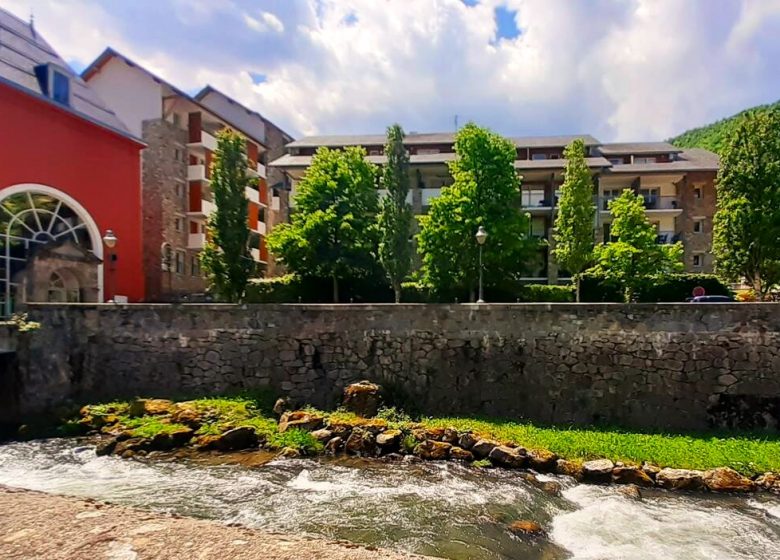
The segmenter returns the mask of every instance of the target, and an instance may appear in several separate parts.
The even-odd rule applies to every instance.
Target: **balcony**
[[[274,211],[280,211],[281,207],[280,197],[276,196],[275,195],[272,199],[271,209]]]
[[[262,235],[266,235],[267,229],[267,225],[266,223],[262,221],[258,221],[256,227],[255,231]]]
[[[195,181],[210,182],[210,174],[208,169],[205,165],[201,164],[195,165],[188,165],[187,172],[187,181]]]
[[[202,199],[191,199],[188,216],[195,217],[206,218],[216,210],[216,205],[210,201]]]
[[[551,211],[553,207],[553,202],[550,198],[546,198],[544,190],[523,190],[521,193],[521,205],[524,210],[527,210],[532,213],[547,212]]]
[[[189,141],[187,144],[187,148],[192,152],[199,154],[203,154],[207,151],[215,152],[217,145],[217,140],[213,135],[206,131],[201,129],[191,129],[189,135]]]
[[[262,262],[261,259],[260,254],[260,250],[257,248],[251,248],[250,251],[251,256],[254,261]]]
[[[266,167],[264,164],[258,162],[257,165],[257,172],[260,178],[267,178],[267,174]]]
[[[656,242],[659,244],[672,244],[680,241],[680,235],[672,231],[659,231],[657,235]]]
[[[258,190],[254,188],[247,186],[245,189],[245,195],[248,200],[257,204],[261,203],[260,202],[260,194]]]
[[[678,196],[644,195],[644,207],[647,212],[679,214],[682,210],[679,205]],[[599,205],[601,213],[609,213],[609,203],[617,197],[614,196],[602,196]]]
[[[189,233],[188,236],[188,249],[199,250],[203,248],[205,243],[205,233]]]

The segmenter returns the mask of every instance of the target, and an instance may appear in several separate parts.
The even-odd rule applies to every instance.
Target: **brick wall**
[[[713,219],[716,209],[716,191],[715,180],[716,174],[712,172],[690,172],[678,186],[678,198],[683,211],[677,219],[681,238],[684,245],[684,258],[685,270],[689,272],[714,272],[714,258],[712,254],[713,228]],[[703,218],[701,233],[694,232],[694,225],[697,218]],[[694,267],[694,256],[697,254],[701,256],[702,261],[699,267]],[[696,188],[700,189],[701,198],[696,197]]]

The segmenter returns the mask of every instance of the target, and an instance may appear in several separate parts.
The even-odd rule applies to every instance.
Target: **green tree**
[[[366,151],[361,147],[349,147],[343,150],[318,149],[309,168],[297,187],[290,223],[277,225],[267,239],[269,248],[290,271],[304,277],[331,278],[333,301],[339,302],[339,281],[348,278],[366,277],[376,270],[378,196],[375,185],[377,168],[366,160]]]
[[[382,201],[379,217],[379,258],[393,289],[396,304],[400,302],[401,294],[401,284],[410,272],[411,264],[411,246],[409,240],[413,217],[411,206],[406,201],[409,190],[409,156],[403,144],[404,132],[400,125],[396,124],[387,128],[387,140],[384,152],[388,160],[382,173],[382,186],[388,192]]]
[[[594,232],[595,206],[593,200],[593,184],[590,171],[585,160],[586,153],[584,141],[576,138],[565,150],[564,155],[566,159],[565,178],[561,188],[561,193],[555,222],[553,255],[560,265],[572,274],[576,287],[576,301],[580,302],[580,274],[592,263],[594,248]]]
[[[780,283],[780,108],[763,113],[749,114],[741,120],[721,158],[721,165],[717,180],[718,198],[714,224],[714,249],[717,271],[731,281],[745,279],[761,300],[765,299],[772,288]]]
[[[201,254],[202,267],[208,279],[211,291],[221,299],[231,302],[239,302],[243,297],[248,280],[255,268],[255,264],[248,247],[249,231],[248,224],[248,210],[245,188],[252,181],[247,172],[246,144],[242,136],[228,130],[223,130],[218,134],[217,143],[211,170],[211,184],[216,210],[209,216],[207,224],[207,242]]]
[[[678,272],[682,270],[682,257],[683,247],[679,242],[674,244],[657,244],[657,229],[648,221],[645,212],[643,197],[634,193],[629,189],[625,189],[621,195],[610,202],[609,207],[613,217],[610,234],[617,239],[595,247],[595,265],[590,271],[618,284],[622,289],[625,303],[631,302],[640,286],[654,275]]]
[[[516,148],[512,142],[488,130],[469,123],[458,132],[455,143],[456,159],[448,165],[454,184],[443,189],[441,195],[432,201],[429,213],[421,218],[421,231],[418,237],[418,249],[422,257],[421,275],[424,282],[440,292],[461,288],[468,289],[472,302],[479,275],[478,250],[475,235],[480,225],[486,229],[488,236],[484,249],[484,270],[487,283],[494,284],[521,276],[538,243],[528,238],[529,217],[519,209],[519,178],[515,170]]]

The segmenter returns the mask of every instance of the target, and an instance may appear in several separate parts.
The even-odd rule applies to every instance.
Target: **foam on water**
[[[316,534],[459,560],[518,559],[629,559],[633,558],[694,559],[780,559],[780,499],[762,495],[750,499],[683,496],[664,492],[648,493],[642,502],[630,501],[612,488],[577,485],[569,478],[543,477],[560,481],[566,489],[563,497],[551,497],[510,471],[481,471],[449,463],[369,463],[362,468],[338,463],[309,460],[275,460],[256,469],[233,465],[205,465],[189,462],[138,461],[96,456],[92,447],[80,447],[70,439],[0,445],[0,484],[101,499],[129,505],[241,523],[275,531]],[[508,522],[531,518],[550,530],[550,539],[523,539],[506,530]]]

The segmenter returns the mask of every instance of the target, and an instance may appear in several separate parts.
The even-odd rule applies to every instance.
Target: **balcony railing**
[[[202,249],[205,243],[205,233],[190,233],[188,236],[188,248],[197,250]]]
[[[245,195],[247,199],[255,203],[259,204],[260,194],[258,190],[254,188],[247,186],[245,189]]]
[[[263,164],[258,162],[257,165],[257,171],[259,175],[262,179],[267,177],[266,166]]]
[[[676,210],[680,208],[677,196],[655,195],[643,195],[645,210]],[[601,211],[609,211],[609,203],[617,197],[613,196],[602,196],[601,198],[600,207]]]
[[[671,244],[675,243],[680,240],[680,235],[672,231],[659,231],[657,235],[656,242],[659,244]]]
[[[205,165],[201,164],[195,165],[188,165],[187,174],[187,181],[210,181],[210,174],[209,170]]]
[[[206,150],[215,151],[217,146],[217,141],[215,137],[207,131],[200,129],[193,129],[189,131],[189,140],[187,147],[191,150],[199,152]]]

